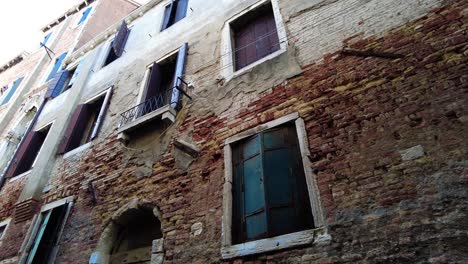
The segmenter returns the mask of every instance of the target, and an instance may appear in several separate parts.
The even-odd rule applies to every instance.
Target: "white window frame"
[[[221,254],[223,259],[228,259],[271,251],[283,249],[295,246],[326,242],[331,240],[325,225],[325,220],[321,203],[319,197],[319,191],[315,174],[312,170],[311,163],[309,159],[310,155],[304,120],[300,118],[298,113],[293,113],[240,133],[225,140],[224,153],[224,165],[225,169],[223,191],[223,208],[222,231],[222,243]],[[263,131],[270,129],[289,122],[294,122],[296,128],[301,156],[302,158],[307,187],[315,228],[298,232],[233,245],[232,242],[232,205],[233,201],[232,192],[233,173],[232,164],[232,144]]]
[[[38,132],[39,132],[44,129],[50,126],[49,131],[47,133],[46,138],[45,138],[43,143],[32,165],[30,170],[27,171],[29,171],[33,169],[43,149],[44,145],[49,137],[50,137],[50,133],[52,129],[53,123],[54,125],[55,120],[53,121],[48,123],[33,131]]]
[[[8,218],[0,222],[0,227],[5,227],[4,231],[2,235],[1,237],[0,235],[0,245],[1,245],[3,237],[4,237],[8,229],[10,221],[11,221],[11,218]]]
[[[249,71],[253,68],[286,52],[288,45],[287,35],[284,23],[280,11],[278,0],[262,0],[250,6],[226,21],[222,30],[221,53],[221,67],[222,71],[221,74],[227,82],[228,81]],[[254,11],[261,6],[271,4],[276,25],[280,47],[280,49],[236,71],[235,68],[235,63],[233,31],[232,32],[231,24],[241,17],[252,11]]]

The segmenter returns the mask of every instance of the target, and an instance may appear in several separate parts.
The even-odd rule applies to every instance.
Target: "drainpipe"
[[[12,158],[7,165],[5,170],[3,172],[0,177],[0,192],[6,180],[6,175],[9,170],[11,167],[19,149],[20,149],[24,142],[27,136],[34,126],[47,101],[48,99],[49,98],[44,98],[39,107],[27,129],[24,135],[18,145],[12,157]]]

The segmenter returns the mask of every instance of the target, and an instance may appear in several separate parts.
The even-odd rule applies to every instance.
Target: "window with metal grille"
[[[105,115],[110,99],[112,92],[112,87],[106,93],[84,104],[78,105],[72,116],[59,147],[58,153],[61,154],[67,152],[87,143],[96,138]]]
[[[271,54],[280,49],[279,39],[274,15],[271,3],[269,3],[259,7],[252,11],[247,13],[234,21],[230,24],[233,36],[233,46],[235,62],[235,70],[239,70],[246,66]]]
[[[233,179],[233,199],[232,238],[234,244],[310,229],[314,227],[314,223],[311,211],[304,172],[294,123],[289,123],[257,134],[232,145]]]
[[[165,8],[164,17],[162,25],[161,30],[162,31],[168,28],[185,17],[187,12],[188,0],[172,0],[170,4]]]

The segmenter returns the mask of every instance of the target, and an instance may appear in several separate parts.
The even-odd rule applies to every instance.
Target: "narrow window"
[[[170,4],[165,8],[164,17],[161,30],[162,31],[168,28],[185,17],[187,12],[188,0],[172,0],[171,4]]]
[[[92,7],[88,7],[82,14],[82,15],[77,25],[79,25],[83,23],[87,18],[92,9]]]
[[[310,204],[307,191],[307,187],[299,149],[297,136],[294,124],[286,124],[260,133],[233,145],[232,153],[233,161],[233,205],[232,236],[234,244],[276,236],[309,229],[314,227]]]
[[[12,177],[23,173],[31,169],[40,151],[50,129],[51,125],[38,131],[30,131],[18,151],[12,165],[7,173],[7,177]]]
[[[280,49],[279,39],[272,7],[271,2],[248,13],[231,23],[231,27],[234,41],[233,46],[235,57],[235,69],[238,70],[270,54]]]
[[[100,96],[94,100],[85,104],[78,105],[78,106],[71,118],[70,122],[67,128],[63,139],[59,147],[58,153],[61,154],[74,149],[93,140],[97,135],[101,124],[104,118],[110,99],[112,93],[112,89],[109,89],[105,94]]]
[[[62,63],[65,58],[67,54],[66,52],[62,54],[57,58],[56,59],[54,65],[46,80],[47,81],[48,81],[54,77],[57,72],[58,72],[62,65]]]
[[[24,78],[25,77],[20,77],[14,82],[10,89],[9,90],[7,85],[6,87],[8,88],[4,90],[7,92],[5,96],[1,101],[0,105],[2,105],[7,104],[14,94]]]
[[[35,236],[34,243],[32,247],[28,256],[27,263],[53,263],[53,261],[57,252],[57,245],[59,241],[59,237],[62,230],[65,224],[71,205],[71,203],[66,203],[62,205],[41,213],[40,223],[39,228]]]
[[[126,21],[123,21],[113,41],[111,42],[109,52],[107,56],[103,66],[105,66],[109,64],[114,61],[122,55],[128,37],[129,31],[129,30],[125,22]]]
[[[0,241],[2,239],[4,234],[6,230],[7,225],[2,225],[4,226],[0,226]]]
[[[150,69],[149,79],[143,96],[144,104],[139,114],[140,116],[151,112],[166,105],[170,104],[173,108],[177,108],[179,105],[180,95],[181,83],[180,79],[183,76],[184,72],[186,56],[188,45],[184,44],[179,50],[179,52],[160,62],[153,64]]]

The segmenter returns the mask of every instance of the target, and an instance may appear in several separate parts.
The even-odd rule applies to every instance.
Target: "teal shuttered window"
[[[233,146],[233,207],[232,236],[234,244],[310,229],[314,226],[307,190],[307,187],[294,124],[289,124],[265,131],[243,141]]]

